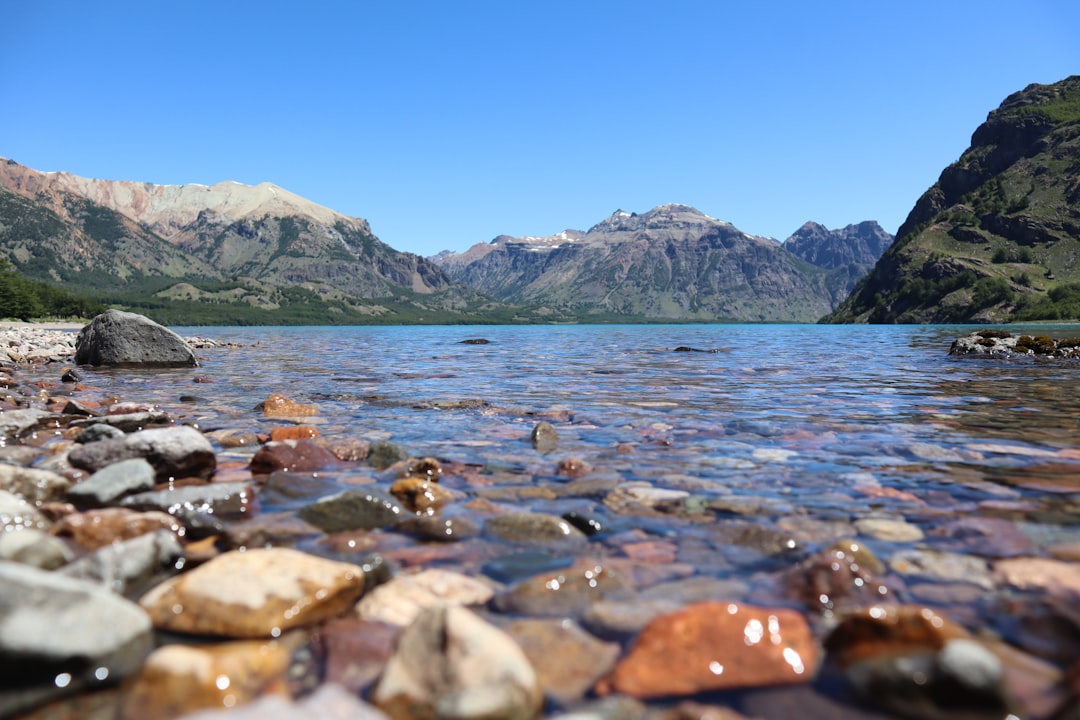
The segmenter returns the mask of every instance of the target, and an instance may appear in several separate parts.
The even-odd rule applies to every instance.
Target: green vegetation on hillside
[[[91,299],[74,295],[61,288],[42,282],[30,280],[15,271],[7,260],[0,258],[0,317],[17,319],[25,321],[47,319],[88,318],[106,310],[105,306]]]

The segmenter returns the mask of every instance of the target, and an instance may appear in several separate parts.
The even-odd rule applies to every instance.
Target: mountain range
[[[629,317],[657,320],[812,322],[834,309],[878,258],[893,238],[872,221],[834,231],[809,222],[782,244],[770,238],[753,236],[686,205],[668,204],[640,214],[619,210],[586,231],[568,230],[546,237],[499,237],[459,253],[445,252],[431,258],[452,278],[504,302],[531,305],[548,314],[598,318]]]
[[[861,223],[835,232],[808,222],[785,243],[748,234],[685,205],[665,205],[641,214],[619,211],[584,232],[570,230],[542,239],[500,237],[462,253],[442,253],[431,260],[396,250],[376,238],[366,220],[343,215],[272,184],[161,185],[84,178],[61,172],[40,172],[0,158],[0,252],[22,273],[172,322],[408,322],[695,321],[812,321],[834,309],[892,240],[876,223]]]
[[[1080,75],[1049,85],[1033,84],[1006,98],[973,133],[970,144],[957,161],[944,169],[936,183],[921,196],[899,230],[898,238],[848,300],[826,319],[838,322],[999,322],[1080,318]]]

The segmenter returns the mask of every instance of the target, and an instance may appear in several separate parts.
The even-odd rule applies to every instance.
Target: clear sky
[[[497,235],[545,235],[567,228],[586,229],[618,209],[641,213],[666,202],[688,203],[749,233],[784,239],[809,219],[833,228],[872,218],[894,233],[916,200],[967,146],[972,132],[1006,96],[1033,82],[1050,83],[1080,72],[1080,3],[1076,0],[851,2],[619,1],[413,0],[331,2],[0,0],[0,155],[39,170],[166,184],[269,181],[348,215],[366,217],[379,237],[395,248],[427,255],[489,241]]]

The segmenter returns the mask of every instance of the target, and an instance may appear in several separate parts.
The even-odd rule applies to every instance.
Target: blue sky
[[[894,233],[918,197],[967,146],[972,132],[1005,97],[1032,82],[1050,83],[1080,72],[1080,4],[1076,0],[856,2],[538,2],[315,2],[0,1],[0,154],[36,169],[165,184],[269,181],[349,215],[367,218],[378,237],[397,249],[429,255],[444,249],[462,250],[500,234],[537,235],[587,228],[619,208],[639,213],[668,202],[687,203],[753,234],[785,238],[808,219],[835,227],[872,218]]]

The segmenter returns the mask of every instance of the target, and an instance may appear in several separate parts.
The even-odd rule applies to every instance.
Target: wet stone
[[[350,489],[320,499],[300,510],[299,515],[303,520],[328,533],[356,530],[375,529],[393,526],[404,517],[404,510],[395,498],[376,490]]]
[[[572,511],[563,514],[562,518],[581,531],[587,536],[592,536],[604,531],[604,526],[599,520],[594,517],[584,515],[577,512]]]
[[[457,542],[475,537],[480,534],[480,527],[467,517],[446,517],[439,515],[419,515],[412,518],[408,518],[393,526],[393,530],[411,535],[423,541],[444,542]]]
[[[942,649],[949,640],[969,637],[967,632],[944,615],[932,609],[910,605],[897,606],[875,606],[850,613],[843,618],[824,640],[824,646],[831,660],[843,668],[870,658],[882,656],[897,656],[920,652],[936,652]]]
[[[1036,590],[1058,598],[1064,598],[1074,601],[1080,601],[1080,563],[1067,562],[1046,558],[1036,558],[1029,557],[1000,560],[994,564],[994,576],[1000,582],[1022,590]]]
[[[892,542],[918,542],[924,538],[924,533],[919,527],[901,519],[873,518],[857,519],[854,524],[860,534],[877,540]]]
[[[0,716],[7,717],[52,697],[118,680],[139,668],[153,646],[152,628],[146,614],[136,605],[99,586],[15,563],[0,562]]]
[[[95,473],[110,464],[133,458],[144,458],[155,468],[157,480],[164,481],[173,478],[195,477],[208,478],[216,469],[216,460],[213,449],[208,440],[196,429],[186,426],[144,430],[120,437],[76,446],[72,448],[68,455],[69,462],[75,467]]]
[[[362,619],[403,626],[412,623],[422,610],[441,605],[465,606],[470,605],[483,605],[494,596],[494,585],[489,581],[438,568],[430,568],[416,573],[400,574],[370,591],[356,604],[355,611]]]
[[[53,501],[63,499],[72,482],[68,479],[51,471],[4,464],[0,464],[0,489],[16,494],[28,501],[36,503]]]
[[[254,499],[254,489],[247,483],[212,483],[203,485],[189,485],[170,489],[134,494],[121,499],[121,507],[142,511],[154,510],[164,512],[181,520],[189,529],[203,526],[207,521],[207,517],[222,518],[241,515],[247,512]]]
[[[408,453],[402,446],[386,441],[377,441],[371,443],[367,460],[373,467],[380,470],[385,469],[398,462],[404,461],[409,457]]]
[[[416,512],[435,511],[454,501],[454,494],[436,482],[422,477],[407,477],[395,481],[390,488],[390,493],[396,497],[409,511]]]
[[[305,472],[322,470],[338,466],[340,462],[336,456],[314,441],[306,439],[270,442],[260,448],[253,456],[250,462],[251,474],[261,475],[283,470],[291,472]]]
[[[155,483],[155,469],[143,458],[134,458],[109,465],[93,474],[70,489],[67,494],[68,499],[79,508],[95,508],[110,505],[123,496],[153,490]]]
[[[518,643],[537,674],[539,684],[545,695],[560,706],[568,706],[581,700],[596,682],[613,668],[621,650],[618,644],[599,640],[586,632],[574,622],[560,619],[523,619],[513,621],[504,626],[503,630]]]
[[[349,616],[332,619],[319,628],[315,639],[325,658],[325,682],[337,684],[354,694],[365,692],[378,678],[387,662],[393,653],[395,642],[402,629],[399,625],[362,620]]]
[[[201,709],[226,709],[249,702],[258,697],[270,684],[282,682],[289,666],[290,654],[280,642],[239,641],[218,644],[194,646],[177,644],[167,645],[154,651],[129,686],[122,707],[121,720],[170,720]]]
[[[276,470],[268,475],[263,483],[259,493],[261,506],[272,508],[293,508],[309,503],[312,498],[318,498],[338,490],[338,485],[334,479],[325,473],[313,472],[292,472],[284,470]]]
[[[319,529],[290,513],[261,513],[252,518],[229,524],[224,529],[224,542],[230,549],[243,549],[265,547],[291,546],[302,540],[323,534]]]
[[[0,532],[18,530],[26,528],[31,528],[41,530],[47,530],[49,524],[47,520],[38,509],[21,497],[13,493],[0,489]]]
[[[654,698],[695,694],[704,691],[809,682],[817,669],[817,647],[806,621],[800,614],[787,609],[758,607],[733,603],[706,602],[688,606],[670,614],[657,617],[642,631],[631,649],[610,675],[598,684],[597,691],[603,694],[619,692],[639,698]]]
[[[184,528],[177,519],[164,512],[156,511],[139,512],[125,508],[106,508],[70,515],[57,522],[52,531],[57,536],[71,539],[74,544],[86,551],[90,551],[162,529],[178,534],[183,534]]]
[[[931,535],[936,538],[943,538],[947,541],[935,545],[956,552],[966,552],[983,557],[992,558],[1002,558],[1035,555],[1037,550],[1036,545],[1015,523],[1003,519],[980,517],[965,517],[950,522],[934,530]]]
[[[587,540],[584,533],[560,517],[541,513],[511,512],[489,518],[485,524],[485,532],[500,539],[512,542],[541,545],[548,544],[584,544]]]
[[[70,426],[90,428],[102,425],[111,427],[124,433],[132,433],[149,428],[168,426],[173,424],[174,420],[169,414],[161,411],[146,410],[135,412],[115,413],[111,412],[106,415],[95,416],[87,419],[80,419],[72,422]]]
[[[173,532],[162,529],[126,541],[110,544],[65,566],[58,572],[66,576],[100,584],[120,595],[131,597],[178,571],[184,551]]]
[[[53,570],[66,564],[73,559],[73,553],[62,540],[37,529],[25,528],[18,531],[0,532],[0,560],[15,562],[46,570]]]
[[[371,694],[371,701],[395,718],[425,717],[512,719],[534,717],[541,707],[542,695],[535,673],[524,653],[511,638],[467,609],[459,607],[436,607],[424,611],[400,634],[396,650]]]
[[[328,560],[282,547],[226,553],[154,588],[140,600],[157,628],[176,632],[239,638],[276,637],[290,628],[306,626],[337,615],[353,604],[365,589],[365,572],[360,566]]]
[[[573,558],[562,555],[558,555],[539,550],[525,550],[504,555],[484,565],[483,572],[494,580],[505,583],[512,583],[522,579],[536,575],[570,567],[573,563]]]
[[[533,427],[530,437],[532,443],[534,447],[539,453],[544,454],[550,453],[557,449],[558,443],[558,434],[552,423],[545,421],[541,421]]]
[[[958,580],[971,583],[988,590],[994,589],[987,562],[981,558],[960,554],[918,549],[896,552],[889,561],[890,568],[901,575],[945,581],[954,581]]]
[[[577,706],[573,710],[550,716],[552,720],[645,720],[647,716],[647,709],[645,705],[636,699],[621,695],[616,695],[587,702]],[[698,718],[695,720],[708,720],[705,718]]]
[[[203,711],[184,716],[184,720],[389,720],[385,714],[336,684],[324,684],[310,694],[294,701],[277,695],[266,695],[250,703],[227,710]]]
[[[802,602],[809,611],[830,615],[837,609],[859,607],[894,600],[890,587],[878,579],[877,573],[884,570],[882,563],[860,544],[851,541],[837,544],[813,555],[782,575],[782,584],[789,596]]]
[[[564,570],[543,573],[528,578],[497,594],[491,603],[498,612],[545,617],[575,617],[581,615],[592,604],[606,598],[631,598],[634,592],[621,577],[610,570],[600,561],[580,560]]]
[[[80,434],[75,437],[75,442],[81,444],[86,444],[108,439],[123,437],[125,433],[121,429],[105,424],[95,424],[86,427]]]
[[[279,393],[273,393],[263,402],[261,408],[264,415],[269,418],[290,418],[311,417],[318,414],[317,406],[301,404]]]
[[[586,607],[580,618],[581,624],[597,637],[620,642],[626,641],[635,636],[656,617],[674,612],[683,607],[684,603],[657,597],[646,599],[638,597],[624,600],[602,600],[592,603]]]

